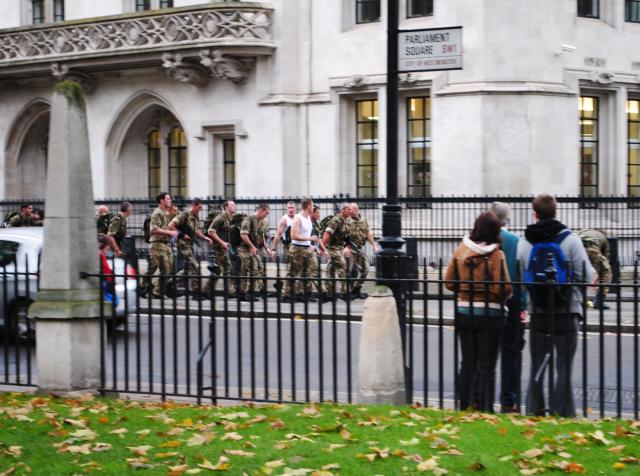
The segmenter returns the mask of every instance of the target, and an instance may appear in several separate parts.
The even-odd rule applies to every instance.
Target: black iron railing
[[[287,281],[294,284],[282,265],[265,263],[267,273],[251,276],[247,295],[231,294],[229,288],[238,277],[232,275],[229,280],[209,275],[208,270],[193,276],[158,276],[161,296],[138,293],[125,304],[128,308],[124,322],[115,311],[117,304],[102,305],[102,318],[105,324],[101,348],[103,363],[101,390],[105,392],[123,392],[160,395],[163,399],[177,396],[217,402],[225,400],[262,402],[357,401],[360,327],[364,300],[344,296],[334,299],[316,295],[304,284],[298,299],[287,299],[282,290]],[[572,377],[570,387],[579,413],[585,416],[628,415],[639,416],[639,370],[638,271],[635,265],[633,276],[616,284],[589,286],[585,283],[576,283],[584,297],[579,307],[584,318],[577,324],[575,357],[570,366]],[[423,259],[417,279],[406,279],[404,349],[408,378],[408,400],[441,407],[455,408],[460,406],[460,383],[458,373],[461,362],[457,316],[459,312],[456,288],[462,281],[445,280],[442,261],[433,268]],[[540,373],[541,364],[532,373],[529,347],[525,347],[517,359],[517,409],[524,412],[526,390],[531,380],[544,378],[544,397],[553,398],[557,383],[554,374],[558,369],[554,347],[545,347],[544,372]],[[343,283],[348,291],[353,289],[354,278],[327,277],[323,275],[299,279],[339,293]],[[141,289],[146,276],[120,275],[125,287]],[[596,295],[609,287],[604,309],[588,307]],[[500,410],[501,365],[497,364],[495,409]],[[518,320],[516,324],[528,342],[532,340],[530,324]],[[527,290],[523,282],[512,283],[516,297]],[[483,297],[475,306],[478,311],[489,309],[488,300]],[[197,280],[200,293],[187,290],[189,279]],[[506,281],[475,283],[479,286],[507,285]],[[494,325],[493,317],[478,317],[481,322]],[[564,323],[559,319],[552,320],[551,329]],[[474,389],[475,396],[489,389]],[[373,281],[367,280],[366,288],[371,288]]]

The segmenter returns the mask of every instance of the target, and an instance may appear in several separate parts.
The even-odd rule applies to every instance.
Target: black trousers
[[[517,305],[516,300],[512,298],[506,303],[509,309],[505,324],[501,349],[501,384],[500,401],[503,408],[508,407],[520,407],[520,391],[521,371],[522,351],[525,343],[524,336],[524,326],[520,321],[520,315],[521,307]]]
[[[500,346],[501,337],[505,320],[503,316],[473,316],[458,314],[455,321],[456,329],[460,341],[461,353],[461,360],[458,384],[458,389],[460,400],[460,408],[465,409],[473,407],[485,412],[492,412],[495,395],[495,380],[496,374],[495,369]],[[475,388],[479,391],[478,397],[471,399]]]
[[[547,314],[534,315],[531,321],[530,342],[531,364],[531,373],[526,402],[527,414],[540,415],[545,415],[545,398],[544,394],[545,376],[551,362],[551,360],[542,373],[540,371],[547,355],[554,353],[555,369],[555,382],[551,382],[549,408],[550,413],[565,417],[575,417],[575,406],[572,388],[572,365],[577,346],[577,335],[579,327],[579,314],[557,314],[552,320]],[[540,379],[536,381],[535,376],[540,373]]]

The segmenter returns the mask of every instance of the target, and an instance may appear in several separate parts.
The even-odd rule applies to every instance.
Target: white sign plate
[[[408,72],[462,69],[462,27],[413,30],[404,30],[399,32],[398,45],[398,69],[399,73]]]

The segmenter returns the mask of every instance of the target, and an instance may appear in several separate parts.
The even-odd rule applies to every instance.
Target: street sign
[[[458,27],[411,30],[402,30],[398,32],[398,73],[409,72],[462,69],[462,26]]]

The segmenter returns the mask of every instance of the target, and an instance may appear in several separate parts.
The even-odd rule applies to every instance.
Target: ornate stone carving
[[[136,16],[69,25],[37,27],[0,34],[0,66],[14,62],[48,58],[57,59],[67,56],[100,56],[117,52],[142,52],[175,45],[183,46],[209,44],[219,41],[227,45],[273,46],[272,19],[272,9],[257,6],[208,6],[187,11],[171,12],[148,16]]]
[[[405,86],[411,86],[417,83],[417,79],[410,73],[405,73],[407,74],[403,74],[399,75],[398,81],[400,85]]]
[[[200,52],[201,64],[208,69],[212,77],[216,79],[225,79],[237,84],[246,84],[254,60],[243,58],[238,58],[224,55],[221,51],[206,49]]]
[[[74,69],[70,69],[68,65],[58,62],[51,64],[51,72],[54,78],[58,80],[71,79],[77,81],[82,87],[85,93],[90,95],[94,93],[96,88],[95,82],[90,75],[81,71]]]
[[[585,56],[584,61],[585,66],[596,67],[605,67],[606,65],[606,60],[603,58],[590,57],[586,57]]]
[[[612,84],[616,78],[613,73],[606,72],[592,71],[590,77],[591,81],[596,83],[603,84]]]
[[[345,82],[344,87],[350,89],[359,89],[365,87],[367,84],[367,78],[363,76],[354,76],[347,81]]]
[[[179,54],[166,53],[162,55],[163,66],[166,70],[168,76],[176,81],[195,85],[199,87],[203,87],[207,85],[209,80],[206,69],[197,64],[187,63],[183,61],[183,57]]]

